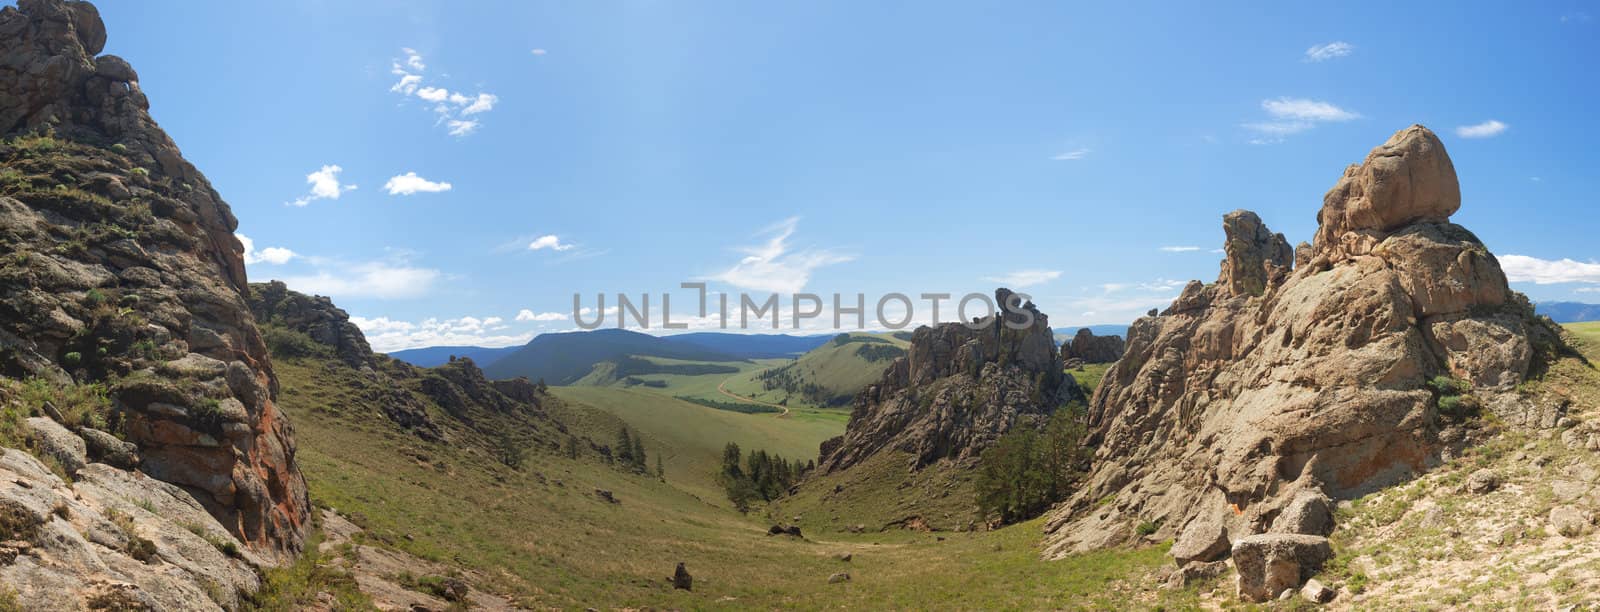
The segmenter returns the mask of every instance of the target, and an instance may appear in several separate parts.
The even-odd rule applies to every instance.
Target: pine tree
[[[634,468],[637,472],[644,473],[647,471],[647,460],[641,435],[635,435],[633,439],[632,458]]]
[[[567,441],[566,450],[569,459],[577,459],[579,455],[579,449],[577,437],[569,434]]]
[[[626,465],[633,465],[633,447],[632,436],[625,425],[619,429],[616,447],[616,458]]]
[[[656,457],[656,474],[658,478],[664,481],[664,469],[662,461],[661,455],[657,454]]]

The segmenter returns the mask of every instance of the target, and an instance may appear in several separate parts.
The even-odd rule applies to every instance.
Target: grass
[[[909,342],[889,334],[855,332],[847,335],[848,342],[830,341],[796,359],[782,365],[756,369],[727,380],[726,389],[739,395],[773,403],[787,402],[790,407],[827,408],[848,407],[848,401],[863,388],[878,381],[893,359],[880,357],[874,361],[867,356],[874,351],[883,351],[886,346],[903,351],[909,349]],[[780,387],[768,389],[760,374],[769,370],[780,370],[793,380],[793,391]],[[808,385],[814,385],[815,392],[808,394],[801,390]],[[769,371],[768,376],[785,375]]]
[[[336,509],[365,529],[365,543],[397,549],[479,575],[472,588],[498,593],[525,607],[710,609],[793,608],[1139,608],[1193,605],[1193,592],[1176,590],[1148,600],[1130,600],[1123,592],[1169,562],[1162,547],[1109,551],[1048,563],[1038,559],[1043,534],[1038,520],[991,532],[933,534],[903,530],[855,535],[808,527],[806,539],[767,537],[770,520],[759,511],[744,516],[732,510],[712,477],[727,440],[792,457],[815,457],[817,442],[842,430],[839,423],[726,412],[672,399],[652,390],[581,387],[555,388],[545,408],[564,423],[568,433],[532,432],[522,469],[505,467],[470,431],[451,425],[451,444],[429,444],[401,432],[379,415],[380,402],[369,398],[353,371],[319,358],[281,358],[274,363],[281,382],[280,406],[296,424],[301,465],[316,503]],[[294,609],[324,585],[347,585],[347,576],[312,555],[267,576],[267,587],[253,602],[258,609]],[[609,443],[622,423],[644,436],[647,453],[665,458],[665,479],[629,473],[603,464],[586,447],[572,460],[556,441],[572,436]],[[696,579],[693,592],[675,591],[665,579],[681,560]],[[849,571],[852,582],[829,585],[829,574]],[[599,500],[594,489],[609,490],[621,503]],[[855,556],[848,564],[833,558],[844,551]]]
[[[345,569],[329,562],[320,555],[318,549],[322,534],[314,531],[307,539],[305,553],[291,564],[266,569],[262,574],[262,587],[245,602],[245,609],[275,612],[287,612],[307,609],[320,604],[318,598],[320,593],[332,594],[336,606],[332,609],[344,611],[376,610],[371,600],[360,591],[356,582]]]
[[[595,439],[610,442],[616,431],[606,417],[617,419],[645,435],[647,454],[660,453],[669,479],[687,491],[704,499],[721,501],[724,493],[714,477],[719,469],[722,449],[730,441],[748,450],[763,449],[786,457],[807,459],[816,458],[821,441],[842,433],[843,427],[836,423],[778,418],[770,414],[744,414],[711,408],[683,401],[649,390],[584,387],[556,387],[551,390],[570,407],[563,415],[568,424],[604,432]]]
[[[1091,396],[1098,387],[1105,373],[1114,364],[1106,363],[1104,364],[1085,364],[1079,368],[1067,370],[1068,374],[1072,376],[1080,386],[1084,388],[1086,395]]]

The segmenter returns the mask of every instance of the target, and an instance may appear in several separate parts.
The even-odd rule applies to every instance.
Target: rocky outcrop
[[[251,284],[249,305],[258,324],[274,324],[303,333],[315,341],[332,348],[339,359],[354,368],[375,367],[375,357],[361,330],[350,320],[347,312],[333,305],[330,298],[323,296],[310,296],[289,290],[283,282],[275,281]]]
[[[263,341],[244,302],[246,282],[241,246],[233,234],[237,223],[226,204],[145,111],[150,105],[128,63],[113,56],[98,56],[107,35],[96,10],[86,2],[20,0],[16,7],[0,8],[0,136],[0,239],[0,372],[9,377],[109,383],[114,419],[139,450],[141,471],[190,493],[235,536],[263,553],[293,553],[301,548],[308,508],[305,485],[296,464],[291,429],[274,407],[272,370]]]
[[[1072,339],[1062,344],[1061,351],[1063,361],[1076,359],[1086,363],[1113,363],[1121,357],[1125,349],[1125,343],[1122,337],[1117,335],[1097,336],[1089,328],[1080,328]]]
[[[1560,345],[1556,332],[1534,316],[1526,300],[1511,292],[1495,258],[1471,232],[1447,220],[1461,203],[1454,170],[1437,136],[1415,125],[1397,133],[1341,178],[1325,198],[1315,243],[1292,252],[1283,236],[1269,231],[1253,213],[1238,211],[1224,217],[1225,257],[1217,283],[1191,282],[1167,310],[1132,323],[1126,354],[1107,371],[1089,406],[1089,440],[1096,448],[1093,470],[1080,491],[1049,518],[1047,557],[1121,543],[1136,522],[1153,521],[1162,525],[1155,537],[1178,537],[1198,560],[1208,560],[1222,531],[1234,542],[1270,530],[1326,534],[1328,501],[1363,494],[1435,465],[1441,448],[1462,441],[1463,415],[1442,411],[1441,379],[1480,404],[1514,412],[1529,401],[1517,391],[1538,351]]]
[[[186,490],[139,474],[95,463],[77,471],[75,483],[63,481],[32,456],[15,449],[0,449],[0,534],[10,539],[0,543],[0,581],[28,610],[208,610],[239,609],[241,594],[254,592],[260,584],[254,567],[263,561],[245,548]]]
[[[970,324],[950,323],[915,330],[908,355],[890,364],[882,379],[859,394],[844,436],[823,443],[819,465],[826,473],[848,468],[883,450],[896,450],[912,454],[912,469],[918,469],[939,460],[970,461],[1017,423],[1039,424],[1066,403],[1084,398],[1074,379],[1064,374],[1046,317],[1030,303],[1022,304],[1013,293],[1002,288],[996,292],[996,303],[1004,306],[997,322],[993,317]]]

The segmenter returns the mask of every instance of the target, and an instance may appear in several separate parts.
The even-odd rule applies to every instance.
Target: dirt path
[[[754,404],[778,408],[782,411],[776,418],[788,418],[790,410],[786,405],[765,402],[741,396],[726,390],[724,387],[726,380],[718,384],[717,391],[726,396],[741,401]]]

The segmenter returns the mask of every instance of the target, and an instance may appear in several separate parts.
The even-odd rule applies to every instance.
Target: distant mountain
[[[1548,316],[1558,323],[1566,323],[1596,321],[1600,321],[1600,305],[1571,302],[1536,303],[1536,313]]]
[[[669,342],[691,345],[746,359],[757,359],[790,357],[803,354],[824,344],[832,338],[832,334],[798,336],[792,335],[741,334],[714,332],[697,332],[663,337]]]
[[[720,362],[743,361],[741,357],[683,342],[673,342],[663,338],[621,329],[603,329],[594,331],[541,334],[527,344],[483,367],[486,376],[497,379],[525,376],[532,380],[543,380],[552,385],[570,384],[587,375],[597,363],[633,356],[657,357],[683,360]]]
[[[522,346],[516,346],[493,348],[469,346],[440,346],[397,351],[387,354],[391,357],[419,367],[435,367],[448,363],[451,356],[471,358],[480,368],[485,367],[502,357],[518,350]]]
[[[1101,325],[1056,327],[1053,332],[1054,339],[1058,345],[1064,341],[1072,339],[1079,329],[1089,329],[1095,336],[1109,336],[1113,335],[1121,337],[1126,341],[1128,333],[1129,325],[1105,324]]]

